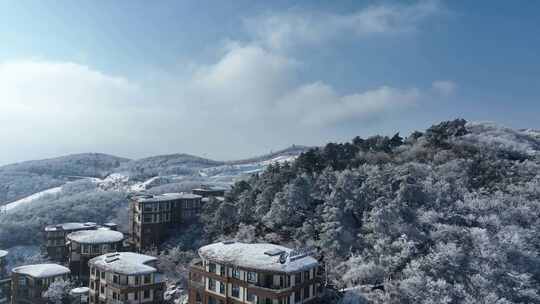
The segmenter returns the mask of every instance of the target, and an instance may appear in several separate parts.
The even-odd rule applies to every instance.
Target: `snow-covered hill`
[[[192,188],[202,185],[211,185],[221,187],[227,187],[240,178],[262,171],[267,166],[272,163],[292,162],[301,153],[307,151],[308,147],[296,146],[265,155],[245,160],[226,162],[215,161],[185,154],[177,154],[157,156],[131,161],[102,154],[81,154],[48,160],[34,161],[11,165],[0,168],[0,177],[3,169],[10,173],[18,169],[20,174],[31,174],[23,170],[37,171],[47,167],[53,168],[49,175],[39,175],[48,182],[37,186],[32,178],[25,180],[23,175],[19,175],[18,184],[23,185],[28,184],[24,192],[28,195],[9,202],[0,208],[0,214],[9,212],[22,206],[26,207],[50,195],[62,196],[62,188],[76,181],[84,180],[95,184],[97,189],[104,191],[119,191],[128,193],[144,191],[162,192],[181,191],[188,191]],[[84,172],[98,172],[98,167],[102,175],[105,169],[110,171],[105,177],[83,176]],[[95,164],[92,168],[83,170],[78,167],[84,165]],[[63,175],[59,173],[69,173],[72,175]],[[45,189],[45,185],[51,185]]]

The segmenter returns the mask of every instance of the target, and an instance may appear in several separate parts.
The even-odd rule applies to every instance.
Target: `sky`
[[[415,1],[206,1],[196,0],[174,1],[74,1],[62,0],[54,1],[0,0],[0,143],[0,164],[86,152],[100,152],[131,158],[138,158],[160,154],[188,153],[219,160],[238,159],[270,152],[292,145],[322,145],[331,141],[343,142],[357,136],[408,134],[414,130],[423,130],[437,122],[461,117],[471,121],[491,121],[513,128],[539,128],[540,100],[540,33],[539,2],[425,0]]]

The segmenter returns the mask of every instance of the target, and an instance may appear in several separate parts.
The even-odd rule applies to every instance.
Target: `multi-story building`
[[[123,245],[124,235],[120,232],[102,228],[95,230],[86,230],[74,232],[67,235],[67,242],[69,261],[69,267],[71,271],[72,277],[76,278],[83,282],[88,282],[89,270],[88,261],[93,258],[108,253],[122,251]]]
[[[163,294],[165,290],[165,283],[162,276],[155,267],[157,258],[141,254],[129,252],[121,252],[103,255],[90,260],[90,283],[89,304],[120,304],[145,303],[152,304],[163,303]]]
[[[4,304],[9,302],[10,295],[11,283],[9,276],[6,269],[6,261],[5,261],[8,254],[8,252],[3,250],[0,250],[0,304]]]
[[[43,297],[43,292],[46,291],[51,283],[57,280],[65,280],[69,279],[70,271],[68,268],[57,264],[39,264],[35,265],[28,265],[17,267],[12,270],[12,289],[11,293],[12,299],[12,304],[43,304],[47,302]]]
[[[85,230],[94,230],[98,227],[96,223],[89,222],[87,223],[67,223],[54,225],[50,225],[45,227],[45,237],[46,241],[45,246],[46,254],[49,259],[59,262],[67,262],[68,256],[67,251],[66,240],[67,242],[66,236],[73,232]]]
[[[308,251],[292,250],[286,247],[265,243],[249,244],[230,241],[212,244],[200,248],[198,252],[201,259],[191,265],[189,278],[189,304],[222,304],[231,303],[284,304],[311,303],[317,299],[320,291],[320,282],[319,265],[316,259],[310,256]]]
[[[199,216],[201,208],[201,196],[193,194],[183,193],[171,193],[160,195],[141,195],[132,197],[130,204],[130,242],[138,251],[160,245],[170,234],[170,230],[180,228],[184,225],[196,221]]]

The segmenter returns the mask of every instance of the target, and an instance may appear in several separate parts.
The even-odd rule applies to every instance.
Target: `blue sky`
[[[317,145],[330,141],[345,141],[356,135],[389,134],[400,131],[405,135],[415,129],[423,129],[438,121],[460,117],[475,121],[489,120],[514,128],[538,128],[540,81],[540,19],[536,15],[540,8],[539,2],[477,1],[424,1],[152,1],[0,1],[0,22],[0,139],[3,143],[18,148],[0,152],[0,163],[82,152],[103,152],[134,158],[163,153],[186,152],[218,159],[232,159],[263,153],[293,144]]]

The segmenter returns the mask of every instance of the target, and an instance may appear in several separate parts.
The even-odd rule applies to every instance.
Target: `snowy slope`
[[[47,195],[51,195],[59,193],[61,191],[62,187],[56,187],[36,193],[24,198],[5,205],[4,206],[0,206],[0,214],[8,212],[13,209],[24,205],[27,205],[33,202],[38,200],[43,197]]]

